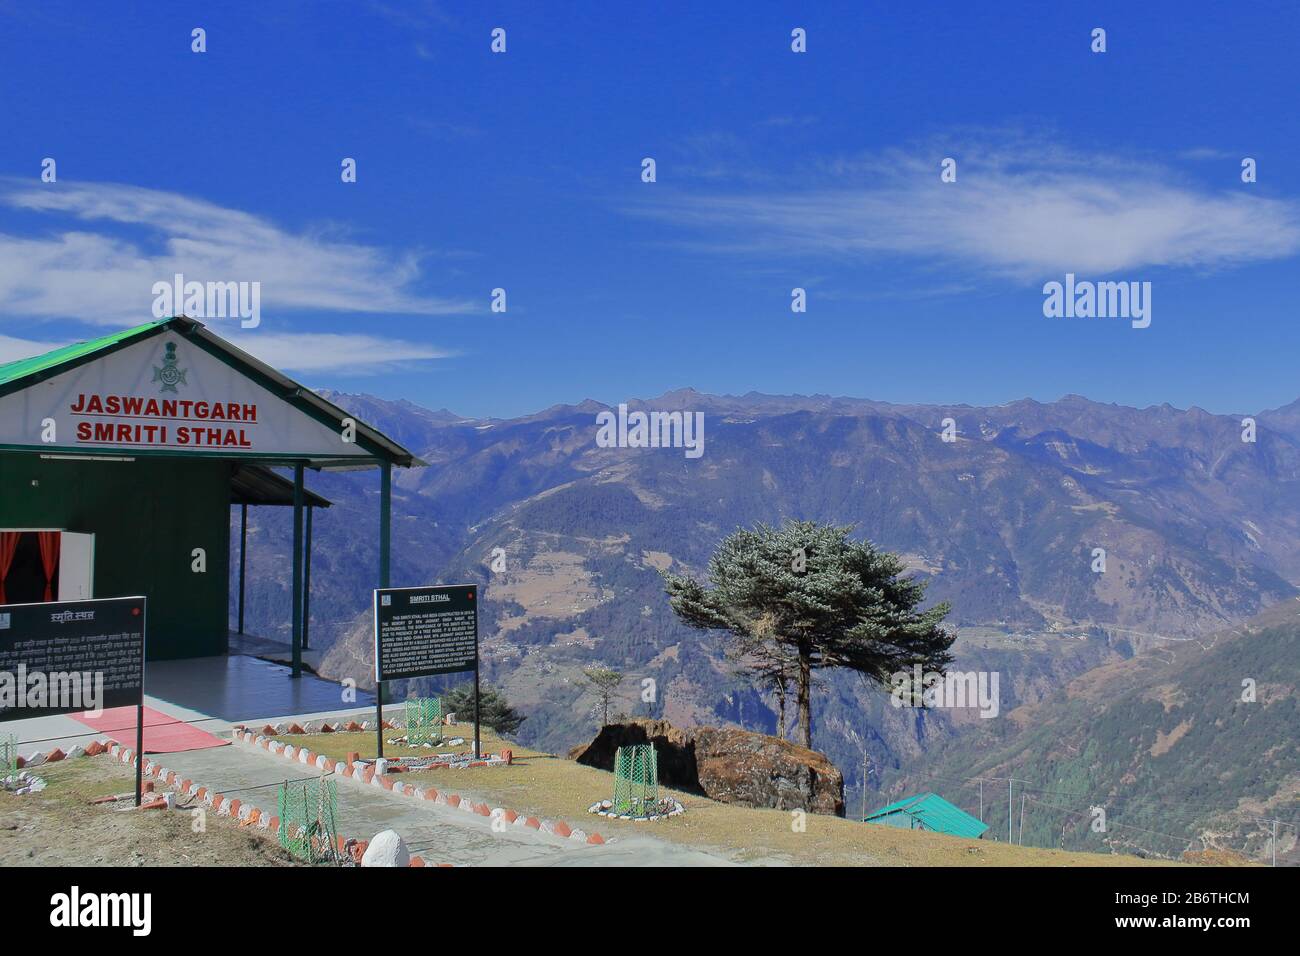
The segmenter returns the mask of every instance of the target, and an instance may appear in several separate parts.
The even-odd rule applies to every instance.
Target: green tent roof
[[[157,326],[168,324],[168,319],[148,323],[88,341],[75,343],[43,354],[0,365],[0,384],[14,380],[55,367],[110,347]]]
[[[936,794],[928,792],[903,798],[866,816],[866,822],[872,822],[891,815],[903,814],[912,818],[915,826],[937,832],[968,838],[979,838],[989,827],[978,819],[955,806]]]

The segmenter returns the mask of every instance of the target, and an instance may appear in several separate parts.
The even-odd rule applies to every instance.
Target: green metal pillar
[[[308,503],[306,510],[306,523],[304,557],[304,575],[302,625],[302,649],[309,649],[310,602],[311,584],[312,542],[312,531],[314,507]]]
[[[241,535],[239,577],[238,612],[238,634],[244,634],[245,624],[245,587],[247,536],[247,512],[248,506],[246,502],[241,504]]]
[[[293,503],[294,510],[293,529],[292,591],[293,600],[292,621],[292,678],[301,678],[302,659],[303,571],[303,506],[304,496],[303,477],[304,465],[299,462],[294,465],[294,480]]]
[[[379,540],[380,558],[380,588],[390,587],[391,547],[391,477],[392,467],[390,462],[385,461],[381,465],[380,512],[380,536]]]
[[[380,535],[379,540],[380,574],[379,588],[386,588],[390,587],[391,555],[391,462],[383,461],[380,466],[381,474],[380,499]],[[376,688],[377,755],[383,757],[383,705],[385,701],[384,683],[379,681]]]

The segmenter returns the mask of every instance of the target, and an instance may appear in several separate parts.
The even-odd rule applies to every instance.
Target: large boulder
[[[782,810],[801,809],[815,813],[842,816],[844,811],[842,774],[825,755],[783,739],[732,728],[700,728],[694,734],[695,756],[700,787],[711,798],[725,802],[755,807],[769,807]]]
[[[606,725],[591,743],[574,748],[568,755],[579,763],[612,772],[614,768],[616,751],[623,746],[652,743],[656,749],[659,782],[665,786],[701,793],[694,754],[694,743],[689,733],[673,727],[667,721],[642,718],[633,718],[624,723]]]
[[[685,730],[672,727],[667,721],[638,718],[619,724],[607,725],[590,744],[574,748],[568,755],[580,763],[612,772],[618,747],[650,743],[656,747],[659,783],[673,788],[699,793],[719,801],[746,806],[782,809],[803,809],[809,812],[843,816],[843,776],[823,754],[779,738],[735,728],[702,727]]]

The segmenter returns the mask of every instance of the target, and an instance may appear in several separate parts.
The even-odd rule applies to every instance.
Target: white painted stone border
[[[419,788],[409,784],[400,784],[389,775],[376,773],[373,768],[362,764],[350,765],[343,761],[335,761],[320,755],[312,755],[304,747],[297,752],[293,746],[236,725],[233,730],[233,739],[237,742],[256,747],[287,758],[310,762],[327,773],[331,772],[362,785],[379,786],[396,794],[449,806],[492,819],[502,818],[509,825],[530,827],[541,832],[587,845],[599,846],[614,841],[605,839],[598,833],[588,833],[563,821],[541,820],[535,817],[526,817],[512,810],[488,807],[485,803],[475,803],[456,794],[448,794],[432,788]],[[277,733],[283,732],[279,728],[287,725],[275,725]],[[307,755],[300,759],[299,753]]]
[[[228,798],[193,781],[188,780],[154,760],[145,759],[142,776],[153,778],[174,789],[174,793],[159,794],[152,800],[143,800],[140,809],[174,809],[176,796],[187,796],[216,811],[218,815],[232,817],[242,824],[250,821],[256,813],[258,822],[248,824],[277,835],[280,824],[279,819],[243,801]],[[124,764],[135,767],[138,759],[133,751],[110,739],[93,741],[88,747],[75,746],[66,754],[59,748],[46,752],[35,751],[29,757],[18,757],[19,770],[78,757],[95,756],[103,752]],[[418,868],[429,866],[422,857],[413,854],[409,866]],[[369,841],[351,841],[340,838],[340,851],[350,842],[364,849]],[[319,757],[316,766],[323,767],[326,758]],[[451,864],[437,864],[438,867],[449,867]],[[157,806],[158,801],[162,801],[163,807]]]

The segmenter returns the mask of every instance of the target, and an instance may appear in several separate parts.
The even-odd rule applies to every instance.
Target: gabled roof
[[[184,316],[150,322],[86,342],[76,343],[41,355],[0,365],[0,397],[26,388],[143,340],[170,332],[183,336],[196,346],[225,361],[238,371],[317,421],[341,428],[346,418],[356,422],[356,445],[370,454],[374,461],[387,461],[402,467],[422,466],[426,464],[404,447],[304,386],[209,331],[202,323]],[[348,461],[330,458],[310,461],[314,467],[337,469],[367,467],[364,458]]]
[[[979,838],[989,827],[977,818],[963,811],[936,794],[927,792],[903,798],[866,816],[866,822],[897,814],[904,814],[910,817],[925,829],[962,837]]]

